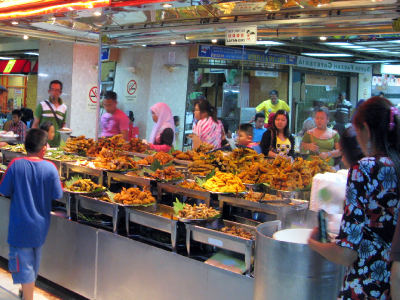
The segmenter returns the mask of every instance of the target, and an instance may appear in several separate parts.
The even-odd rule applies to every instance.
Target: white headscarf
[[[150,112],[152,112],[156,114],[158,118],[158,122],[153,125],[152,133],[151,131],[149,142],[153,144],[154,144],[155,141],[161,134],[166,128],[170,128],[174,131],[173,138],[173,145],[175,141],[175,125],[171,109],[170,108],[167,104],[160,102],[155,104],[150,108]]]

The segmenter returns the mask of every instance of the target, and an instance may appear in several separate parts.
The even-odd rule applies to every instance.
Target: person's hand
[[[323,152],[319,154],[319,157],[324,160],[328,158],[329,158],[329,153],[327,152]]]
[[[255,120],[255,116],[254,116],[250,119],[249,123],[253,123]]]
[[[311,233],[311,234],[308,240],[308,244],[310,244],[310,241],[317,241],[317,242],[319,241],[320,231],[318,226],[316,226]]]
[[[308,149],[309,150],[315,152],[319,150],[319,147],[315,144],[317,143],[309,143],[307,147]]]

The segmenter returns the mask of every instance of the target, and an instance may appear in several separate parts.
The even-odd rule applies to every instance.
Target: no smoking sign
[[[97,87],[92,87],[89,92],[89,98],[92,103],[97,103]]]
[[[127,93],[130,95],[132,95],[136,92],[137,88],[137,84],[135,80],[130,80],[127,85]]]

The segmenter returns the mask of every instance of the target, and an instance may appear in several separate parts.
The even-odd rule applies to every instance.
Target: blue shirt
[[[253,128],[253,140],[251,141],[259,143],[261,140],[263,135],[266,130],[266,128],[258,128],[260,129]]]
[[[14,158],[10,163],[0,185],[0,193],[6,196],[11,196],[8,236],[7,242],[14,247],[25,247],[30,248],[39,247],[44,244],[48,231],[50,222],[51,202],[54,199],[61,199],[63,192],[57,169],[51,162],[36,158],[27,158]]]

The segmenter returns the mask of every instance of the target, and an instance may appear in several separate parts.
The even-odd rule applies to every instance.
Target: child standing
[[[261,148],[258,143],[252,141],[254,133],[253,132],[253,126],[249,123],[243,123],[245,124],[241,124],[238,133],[238,144],[244,146],[254,149],[259,155],[261,152]]]
[[[40,127],[40,129],[46,131],[48,134],[48,140],[52,141],[55,135],[55,128],[52,122],[48,121],[45,121]],[[47,148],[49,149],[50,147],[48,143],[47,144]]]
[[[41,257],[42,247],[45,241],[49,228],[50,221],[51,203],[53,199],[59,199],[63,196],[63,192],[58,172],[54,164],[42,159],[48,147],[46,147],[48,134],[44,131],[39,129],[30,129],[27,134],[25,141],[25,146],[27,153],[27,157],[16,158],[11,161],[0,184],[0,193],[7,197],[11,196],[9,224],[8,232],[9,256],[9,270],[12,274],[14,284],[22,284],[22,294],[20,298],[27,300],[33,300],[34,286],[38,273]]]
[[[175,146],[174,144],[175,149],[179,149],[179,135],[181,131],[180,123],[180,119],[179,116],[174,116],[173,119],[174,117],[175,129]]]
[[[132,111],[127,111],[130,123],[129,124],[128,140],[129,142],[131,138],[138,138],[139,136],[139,129],[134,123],[134,119],[135,121],[134,115]]]

